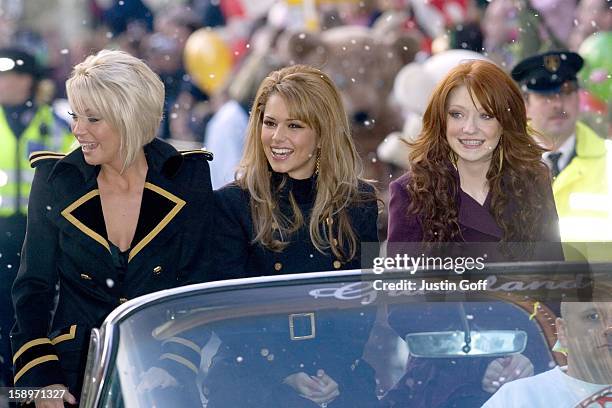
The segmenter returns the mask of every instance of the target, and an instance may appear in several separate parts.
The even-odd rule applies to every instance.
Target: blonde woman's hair
[[[74,67],[71,77],[66,82],[67,95],[70,105],[77,115],[99,117],[107,122],[120,135],[121,141],[120,153],[124,159],[123,170],[133,163],[140,149],[155,138],[162,118],[165,92],[163,84],[158,76],[141,60],[123,51],[111,50],[102,50],[96,54],[88,56],[85,60]]]
[[[310,238],[316,249],[322,253],[330,249],[335,256],[345,261],[353,259],[357,254],[358,242],[347,212],[348,207],[360,201],[375,200],[374,193],[369,198],[359,191],[360,176],[362,172],[361,163],[351,136],[349,123],[338,90],[329,77],[320,70],[304,65],[295,65],[272,72],[262,82],[255,97],[249,121],[245,149],[236,177],[237,184],[250,193],[250,205],[255,232],[254,243],[258,243],[274,251],[282,251],[288,244],[288,237],[304,224],[304,218],[291,192],[289,198],[292,210],[291,218],[282,214],[276,199],[278,191],[287,181],[287,174],[278,187],[270,185],[272,173],[265,154],[261,139],[263,116],[266,104],[272,94],[280,96],[286,105],[290,116],[303,122],[313,129],[319,140],[319,170],[316,182],[316,196],[309,223]]]

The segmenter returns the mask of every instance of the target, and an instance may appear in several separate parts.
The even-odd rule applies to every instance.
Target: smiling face
[[[612,383],[612,302],[567,302],[562,304],[562,319],[557,319],[558,338],[560,342],[568,351],[568,374],[585,381],[602,384]]]
[[[123,159],[120,154],[121,140],[119,133],[110,126],[107,121],[90,111],[86,111],[86,114],[82,115],[71,113],[73,119],[72,126],[72,131],[81,146],[85,160],[89,165],[112,165],[117,168],[123,167]]]
[[[265,105],[261,130],[261,139],[264,151],[268,161],[274,171],[280,173],[286,173],[294,179],[306,179],[314,173],[316,161],[317,139],[316,132],[303,121],[290,117],[285,101],[278,94],[272,94]]]
[[[476,99],[473,101],[466,86],[462,85],[453,89],[448,96],[446,112],[447,116],[446,137],[450,147],[457,156],[458,161],[471,162],[490,162],[494,151],[500,140],[502,128],[497,119],[487,113]]]

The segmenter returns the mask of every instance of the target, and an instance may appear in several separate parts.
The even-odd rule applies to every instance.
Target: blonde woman
[[[66,156],[48,152],[31,154],[31,164],[36,170],[29,202],[27,233],[18,274],[13,287],[16,322],[11,334],[16,387],[46,387],[68,390],[63,395],[66,402],[74,404],[79,397],[91,327],[97,327],[114,308],[129,299],[143,294],[188,283],[212,279],[204,274],[209,269],[210,213],[212,198],[207,151],[180,152],[155,137],[162,117],[164,90],[162,82],[142,61],[124,52],[104,50],[75,66],[66,86],[73,119],[72,131],[81,147]],[[34,400],[36,407],[64,407],[63,400]],[[57,282],[60,286],[57,308],[51,321]]]
[[[218,231],[216,252],[219,272],[227,278],[361,268],[361,242],[377,242],[377,202],[374,188],[360,178],[361,169],[340,95],[331,80],[319,70],[298,64],[273,72],[262,82],[255,99],[249,121],[245,150],[234,182],[215,192]],[[348,329],[338,345],[327,345],[332,349],[346,341],[344,353],[347,359],[333,368],[345,367],[346,371],[332,375],[327,370],[326,353],[308,354],[308,344],[297,345],[283,336],[266,339],[259,337],[234,339],[257,354],[259,341],[286,351],[278,363],[259,368],[252,366],[231,366],[238,348],[244,354],[245,348],[219,333],[225,346],[213,362],[209,375],[211,379],[209,407],[230,406],[313,406],[348,407],[371,406],[375,398],[373,375],[367,363],[361,364],[357,373],[349,368],[359,360],[373,321],[373,314],[365,313],[354,331]],[[226,387],[242,379],[240,371],[262,374],[228,393]],[[304,362],[306,368],[300,369],[298,361]]]

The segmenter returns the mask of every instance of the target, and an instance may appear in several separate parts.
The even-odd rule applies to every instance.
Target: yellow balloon
[[[231,71],[232,65],[232,57],[231,52],[225,42],[215,32],[205,29],[199,29],[190,35],[185,45],[184,56],[185,68],[196,84],[204,91],[210,94],[215,92],[221,88],[227,79]]]

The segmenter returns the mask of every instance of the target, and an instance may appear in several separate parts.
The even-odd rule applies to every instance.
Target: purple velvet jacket
[[[423,238],[422,226],[419,215],[408,215],[408,209],[411,203],[411,198],[406,188],[410,179],[411,174],[407,173],[391,183],[390,188],[388,242],[421,242]],[[463,237],[465,242],[499,242],[502,238],[503,232],[496,222],[489,210],[491,196],[487,196],[485,203],[481,205],[470,196],[460,189],[459,194],[459,222]],[[546,221],[538,242],[560,242],[558,227],[558,216],[555,208],[545,216]],[[520,203],[512,202],[509,209],[508,214],[514,213]],[[553,201],[552,186],[547,187],[547,199]]]

